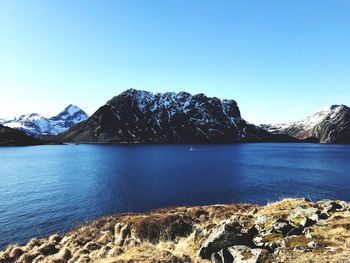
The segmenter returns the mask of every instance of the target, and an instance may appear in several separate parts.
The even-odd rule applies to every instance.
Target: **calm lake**
[[[44,237],[52,233],[65,231],[90,219],[117,212],[144,211],[155,208],[180,205],[198,205],[220,203],[245,202],[262,204],[285,197],[307,197],[313,200],[324,199],[335,199],[350,200],[350,145],[339,145],[263,143],[259,144],[213,145],[194,145],[192,150],[189,145],[147,145],[131,146],[109,145],[75,145],[16,147],[0,147],[0,249],[11,243],[23,243],[34,237]]]

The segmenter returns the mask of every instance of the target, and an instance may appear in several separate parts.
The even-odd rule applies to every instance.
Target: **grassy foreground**
[[[182,207],[162,209],[140,214],[122,214],[104,217],[76,228],[63,235],[53,235],[45,239],[33,239],[24,246],[10,245],[0,255],[0,263],[17,262],[133,262],[288,262],[350,262],[350,204],[342,201],[323,200],[315,203],[305,199],[285,199],[263,206],[244,204],[218,205],[191,207]]]

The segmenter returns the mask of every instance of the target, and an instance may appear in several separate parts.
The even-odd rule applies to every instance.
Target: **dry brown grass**
[[[55,244],[60,251],[52,256],[41,254],[39,247],[45,244],[52,244],[54,238],[42,240],[33,240],[25,246],[10,245],[4,253],[0,253],[0,263],[2,258],[6,258],[10,255],[23,253],[24,260],[36,260],[42,262],[54,262],[68,256],[72,262],[85,262],[88,258],[93,262],[186,262],[190,261],[200,263],[208,262],[197,257],[198,250],[214,229],[225,220],[235,218],[245,228],[249,228],[254,225],[257,217],[263,215],[278,218],[287,218],[295,207],[312,208],[312,203],[304,199],[285,199],[263,207],[242,204],[234,205],[217,205],[194,207],[183,207],[159,209],[145,213],[122,214],[104,217],[73,229],[63,236],[61,241]],[[267,233],[262,237],[269,242],[279,242],[282,238],[285,243],[285,247],[277,248],[271,256],[271,262],[350,262],[350,212],[334,212],[331,217],[322,223],[313,225],[309,229],[312,238],[307,238],[304,234],[286,237],[276,233]],[[122,246],[116,241],[116,224],[129,227],[131,232]],[[308,246],[310,241],[316,242],[318,246],[312,247]],[[270,225],[268,220],[265,226]]]
[[[141,239],[141,241],[148,241],[152,243],[157,243],[161,240],[173,240],[177,237],[184,237],[189,235],[192,231],[193,223],[192,218],[185,214],[158,214],[154,216],[149,216],[141,219],[134,224],[134,230],[137,237]]]
[[[267,215],[279,218],[285,218],[289,215],[291,210],[297,207],[300,207],[307,208],[311,207],[312,202],[311,204],[308,200],[301,198],[297,199],[287,198],[277,202],[270,203],[266,206],[262,207],[262,209],[256,214],[261,215]]]

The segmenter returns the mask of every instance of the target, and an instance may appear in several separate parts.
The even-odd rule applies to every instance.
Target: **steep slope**
[[[48,135],[56,135],[65,131],[74,125],[78,123],[87,119],[88,115],[83,111],[79,108],[73,105],[69,105],[60,113],[56,116],[49,118],[43,116],[39,114],[35,113],[25,115],[21,115],[20,117],[9,120],[0,120],[0,124],[9,127],[20,130],[24,132],[29,135],[38,137]]]
[[[51,135],[56,135],[65,131],[74,125],[79,123],[87,119],[88,115],[82,110],[78,107],[73,105],[69,105],[60,113],[56,116],[50,118],[49,120],[52,126],[52,130]]]
[[[350,143],[350,108],[345,105],[332,105],[332,106],[324,108],[320,111],[306,118],[293,123],[278,125],[262,125],[261,127],[275,134],[288,134],[302,140],[314,138],[321,143]]]
[[[289,137],[273,135],[262,129],[248,123],[241,117],[237,103],[233,100],[222,100],[208,97],[203,94],[192,95],[186,92],[174,93],[169,92],[164,94],[130,89],[113,98],[95,112],[87,121],[80,123],[58,137],[58,140],[72,142],[107,143],[229,143],[249,141],[280,140],[289,140]]]
[[[14,129],[0,125],[0,146],[18,146],[35,145],[42,144],[42,141],[36,138],[31,137],[22,132],[15,129]]]

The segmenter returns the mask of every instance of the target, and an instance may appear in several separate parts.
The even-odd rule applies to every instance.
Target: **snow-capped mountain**
[[[185,92],[175,93],[171,92],[163,93],[153,93],[145,91],[130,89],[113,98],[100,108],[86,121],[74,126],[69,130],[58,137],[60,141],[81,142],[126,143],[228,143],[248,141],[277,140],[288,140],[290,137],[277,136],[246,122],[241,116],[237,103],[233,100],[222,100],[208,97],[203,94],[192,95]]]
[[[261,125],[261,127],[272,133],[279,134],[289,134],[289,135],[302,140],[309,139],[314,139],[322,143],[350,143],[350,108],[345,105],[332,105],[322,109],[314,114],[298,121],[287,124],[269,125]]]
[[[65,111],[63,111],[56,116],[50,118],[49,120],[52,126],[53,131],[52,135],[56,135],[61,133],[65,131],[74,125],[79,123],[85,120],[89,117],[85,112],[78,107],[73,105],[70,105],[63,110]]]
[[[50,117],[46,117],[36,113],[29,114],[20,116],[16,118],[9,120],[0,120],[0,124],[9,127],[20,130],[31,136],[38,136],[57,135],[65,131],[74,125],[78,123],[87,119],[88,115],[82,110],[76,106],[72,105],[69,105],[60,113],[56,116]]]

